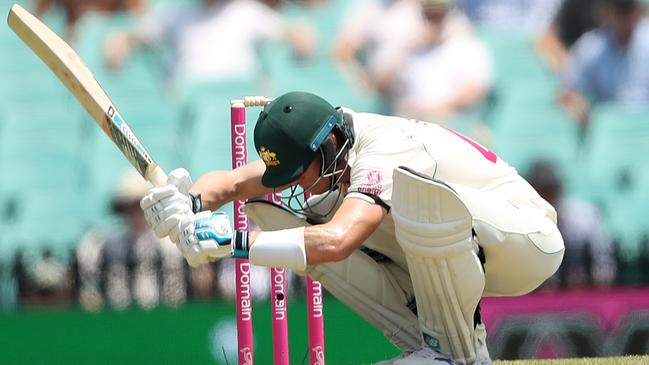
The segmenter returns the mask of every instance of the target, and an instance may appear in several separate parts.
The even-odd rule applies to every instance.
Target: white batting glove
[[[168,235],[171,229],[177,226],[183,218],[192,213],[192,204],[188,194],[190,188],[192,184],[192,180],[188,171],[184,169],[176,169],[169,174],[166,187],[153,188],[140,200],[140,205],[144,213],[145,218],[149,226],[159,238],[163,238]]]
[[[233,239],[233,233],[230,221],[227,215],[222,212],[205,211],[195,214],[191,213],[183,217],[177,226],[173,227],[169,235],[172,241],[175,242],[190,266],[195,267],[224,257],[228,257],[232,256],[232,252],[231,243]]]

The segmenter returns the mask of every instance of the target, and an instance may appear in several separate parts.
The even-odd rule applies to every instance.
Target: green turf
[[[124,311],[106,310],[96,313],[87,312],[75,307],[59,308],[24,307],[12,314],[0,314],[0,364],[23,365],[50,364],[119,365],[140,364],[226,364],[222,354],[227,348],[229,363],[236,358],[236,342],[232,336],[236,336],[232,302],[195,302],[186,304],[179,308],[160,307],[149,311],[132,307]],[[327,297],[326,314],[327,363],[334,365],[367,365],[396,356],[398,351],[377,331],[339,302]],[[306,307],[304,299],[289,302],[292,365],[301,365],[307,349]],[[267,301],[255,303],[255,331],[257,364],[272,364],[272,342],[270,305]],[[624,365],[649,364],[649,356],[555,360],[495,361],[495,365]]]
[[[649,356],[628,356],[626,357],[593,358],[568,359],[548,360],[529,360],[507,361],[495,361],[493,365],[644,365],[649,364]]]

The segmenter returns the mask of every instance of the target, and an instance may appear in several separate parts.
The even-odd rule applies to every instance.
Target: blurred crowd
[[[14,290],[20,303],[8,302],[10,296],[5,297],[0,307],[8,309],[18,304],[27,305],[66,305],[77,304],[89,311],[96,311],[107,307],[120,310],[134,305],[146,309],[151,309],[161,305],[175,307],[189,300],[235,300],[233,260],[225,260],[217,264],[191,268],[169,239],[159,239],[149,230],[138,201],[152,186],[136,173],[130,172],[124,174],[111,202],[111,209],[121,220],[120,224],[109,229],[92,229],[83,236],[75,249],[63,257],[48,250],[39,253],[18,251],[10,267],[1,269],[14,278],[11,283],[4,282],[4,296]],[[253,298],[260,301],[270,300],[271,280],[268,269],[254,266],[251,272]],[[303,279],[288,271],[289,295],[306,293]]]
[[[326,97],[352,100],[352,95],[372,96],[370,104],[354,99],[352,106],[445,124],[491,147],[494,143],[495,116],[531,89],[549,87],[538,103],[549,102],[578,132],[582,141],[589,132],[592,111],[603,105],[649,107],[649,23],[642,0],[194,0],[172,1],[134,0],[37,0],[35,7],[40,17],[54,11],[64,13],[66,40],[81,47],[83,22],[89,17],[122,17],[124,23],[105,32],[95,47],[102,50],[102,64],[106,71],[117,75],[139,51],[149,52],[156,61],[151,63],[160,70],[160,94],[171,99],[182,99],[190,85],[209,83],[227,85],[234,81],[252,81],[261,92],[277,93],[297,88],[308,89]],[[170,242],[157,240],[146,229],[137,202],[146,187],[138,177],[126,176],[113,195],[113,213],[123,219],[119,229],[88,231],[67,258],[57,257],[47,250],[34,256],[18,252],[10,266],[3,267],[1,286],[6,307],[12,291],[20,301],[32,302],[41,300],[75,302],[92,311],[106,305],[122,309],[134,303],[147,309],[160,304],[177,305],[191,298],[233,297],[231,262],[190,269]],[[640,270],[631,280],[619,273],[629,266],[607,224],[605,206],[568,188],[565,166],[539,157],[518,169],[557,210],[567,249],[562,269],[543,288],[605,287],[617,284],[648,284],[649,274]],[[504,36],[522,40],[532,53],[523,55],[499,46]],[[633,265],[640,268],[649,263],[649,240],[644,237]],[[531,57],[539,62],[542,71],[518,66]],[[522,101],[515,119],[534,117]],[[268,273],[260,269],[257,288],[267,287]],[[302,285],[299,278],[292,278],[296,289]]]
[[[440,120],[484,102],[496,81],[491,54],[479,35],[482,28],[522,34],[534,43],[539,55],[560,81],[558,99],[579,122],[587,123],[590,106],[595,103],[613,102],[643,104],[649,102],[649,72],[645,66],[649,43],[649,30],[643,0],[529,0],[521,1],[487,0],[361,0],[346,2],[331,0],[206,0],[187,1],[109,0],[37,0],[36,11],[41,15],[56,6],[66,14],[66,38],[74,44],[77,37],[76,26],[88,14],[128,13],[132,18],[129,25],[106,34],[103,47],[106,67],[116,70],[122,66],[132,52],[145,47],[168,51],[166,62],[168,80],[176,84],[200,80],[216,82],[255,77],[266,71],[258,54],[264,43],[280,42],[290,45],[296,63],[311,64],[330,58],[339,63],[341,72],[349,73],[355,84],[364,86],[382,95],[388,113]],[[330,21],[339,25],[336,29],[323,29],[316,20],[324,13],[339,17]],[[300,8],[301,18],[285,17],[296,7]],[[346,10],[341,13],[335,10],[341,6]]]

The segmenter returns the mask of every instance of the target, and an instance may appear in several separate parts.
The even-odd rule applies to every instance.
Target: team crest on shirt
[[[383,186],[382,184],[383,180],[382,173],[377,170],[369,170],[366,175],[365,181],[358,187],[358,191],[363,193],[370,194],[378,196],[383,192]]]
[[[259,154],[266,166],[276,166],[280,164],[280,162],[277,158],[277,154],[275,152],[271,152],[271,151],[262,146],[259,151]]]

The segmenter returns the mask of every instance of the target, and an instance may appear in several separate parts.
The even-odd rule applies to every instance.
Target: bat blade
[[[14,4],[9,13],[7,21],[9,26],[19,37],[53,72],[62,82],[137,170],[142,176],[156,186],[163,186],[167,179],[163,170],[159,167],[119,113],[92,73],[86,66],[76,52],[62,39],[38,19],[18,4]]]

